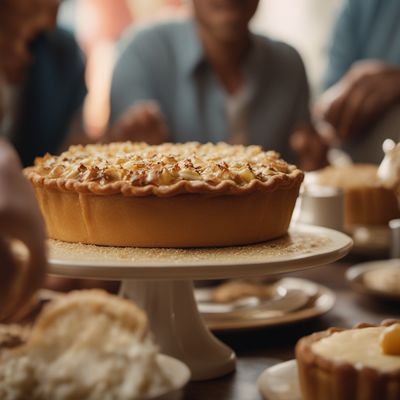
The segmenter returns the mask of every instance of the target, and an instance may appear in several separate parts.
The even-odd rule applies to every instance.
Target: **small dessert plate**
[[[355,265],[347,270],[346,275],[346,279],[355,290],[361,293],[387,300],[400,301],[400,259],[393,259],[389,260],[383,260],[367,262]]]
[[[199,310],[207,326],[214,331],[228,331],[259,328],[288,324],[301,321],[319,316],[329,311],[333,306],[335,302],[335,295],[331,290],[323,286],[307,280],[296,278],[284,278],[273,284],[277,288],[276,292],[281,294],[270,299],[254,301],[246,301],[245,307],[243,301],[224,304],[213,302],[212,297],[212,292],[215,288],[199,288],[195,290],[195,295]],[[252,295],[250,299],[255,300]]]
[[[198,304],[198,308],[201,313],[210,317],[214,316],[218,318],[224,317],[231,318],[236,315],[239,316],[245,311],[251,312],[268,311],[272,312],[285,313],[293,311],[302,307],[308,302],[310,296],[304,290],[296,289],[289,289],[280,281],[276,284],[264,284],[261,286],[265,288],[271,293],[267,298],[260,297],[256,294],[241,296],[235,300],[221,302],[212,298],[213,289],[202,289],[196,291],[196,299]],[[229,281],[229,284],[236,281]],[[222,286],[217,286],[217,289]]]
[[[298,377],[297,364],[295,359],[277,364],[264,370],[257,380],[257,387],[262,396],[267,400],[302,400],[302,399]]]

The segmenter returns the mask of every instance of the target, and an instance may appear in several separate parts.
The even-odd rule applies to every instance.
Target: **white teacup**
[[[300,203],[296,222],[304,224],[317,225],[341,231],[343,230],[344,222],[344,207],[343,194],[342,190],[333,187],[313,185],[305,187],[304,191],[301,193],[299,201]]]

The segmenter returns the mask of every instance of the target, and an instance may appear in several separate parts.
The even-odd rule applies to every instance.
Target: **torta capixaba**
[[[333,328],[302,338],[296,346],[296,355],[303,400],[400,400],[400,321],[391,321],[385,321],[379,326],[364,324],[352,329],[337,329]]]
[[[191,142],[183,144],[168,143],[156,146],[139,143],[125,142],[71,147],[59,156],[46,155],[36,159],[34,166],[26,169],[25,174],[32,184],[46,222],[49,237],[63,241],[112,246],[159,247],[194,247],[238,245],[260,242],[279,237],[287,232],[294,206],[304,174],[296,166],[288,164],[275,151],[264,151],[258,146],[248,146]]]

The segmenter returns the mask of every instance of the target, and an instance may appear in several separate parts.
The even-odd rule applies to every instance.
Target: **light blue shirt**
[[[328,88],[339,80],[349,69],[354,62],[366,59],[378,59],[394,65],[400,65],[400,0],[345,0],[336,21],[330,45],[328,67],[323,87]]]
[[[165,118],[173,140],[177,142],[194,141],[207,142],[228,141],[230,136],[229,126],[226,109],[226,93],[206,59],[193,22],[190,20],[182,22],[171,22],[152,26],[133,33],[126,41],[116,65],[113,76],[111,94],[111,111],[110,124],[114,122],[132,105],[141,100],[153,100],[157,101]],[[309,88],[302,60],[296,51],[290,46],[252,33],[251,38],[251,48],[243,64],[246,86],[249,90],[246,142],[250,144],[258,144],[266,148],[279,151],[287,158],[291,158],[288,142],[289,136],[297,124],[309,123]]]

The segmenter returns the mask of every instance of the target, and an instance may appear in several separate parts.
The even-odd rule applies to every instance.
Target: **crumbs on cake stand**
[[[145,248],[100,246],[77,243],[70,243],[49,239],[50,256],[55,258],[62,257],[74,261],[131,261],[135,263],[160,263],[164,262],[177,264],[202,262],[212,260],[216,263],[224,263],[230,260],[234,259],[236,263],[243,261],[250,261],[265,260],[266,257],[276,259],[294,255],[306,255],[323,249],[331,243],[332,239],[311,233],[298,233],[294,232],[275,240],[249,245],[228,247],[210,248]]]

